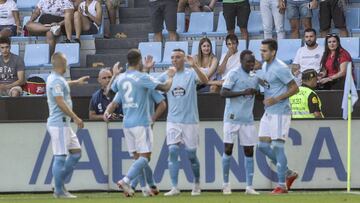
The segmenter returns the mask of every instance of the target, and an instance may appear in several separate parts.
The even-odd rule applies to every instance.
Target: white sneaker
[[[231,189],[230,183],[224,183],[223,186],[223,193],[224,195],[228,195],[232,194]]]
[[[61,33],[61,26],[59,25],[53,25],[55,26],[51,26],[50,30],[54,36],[59,36]]]
[[[143,196],[145,197],[149,197],[154,196],[154,195],[151,190],[147,187],[143,187],[141,188]]]
[[[58,194],[54,192],[53,194],[54,198],[65,199],[74,199],[78,197],[74,195],[73,195],[70,193],[69,192],[61,194]]]
[[[245,194],[250,195],[258,195],[261,194],[257,192],[251,187],[247,186],[245,192]]]
[[[117,182],[118,187],[123,190],[124,196],[126,197],[130,197],[134,196],[134,192],[129,184],[122,180],[121,180]]]
[[[197,196],[201,194],[201,190],[200,185],[199,183],[195,183],[192,190],[191,195],[193,196]]]
[[[180,190],[176,189],[178,188],[173,187],[170,191],[164,194],[164,196],[175,196],[180,194]]]

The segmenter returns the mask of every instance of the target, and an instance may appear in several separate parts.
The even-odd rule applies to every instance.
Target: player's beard
[[[311,41],[313,42],[307,41],[305,42],[308,47],[314,47],[316,45],[316,41]]]

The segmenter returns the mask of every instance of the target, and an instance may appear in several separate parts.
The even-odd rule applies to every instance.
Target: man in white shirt
[[[292,72],[298,85],[301,85],[301,73],[306,70],[309,69],[313,69],[318,73],[320,72],[320,68],[321,68],[320,64],[322,56],[324,51],[324,47],[317,44],[316,40],[316,32],[314,29],[310,28],[304,31],[304,38],[305,46],[299,48],[296,55],[292,65]]]

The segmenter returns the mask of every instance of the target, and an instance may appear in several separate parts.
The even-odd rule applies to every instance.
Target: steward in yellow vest
[[[308,70],[305,70],[302,74],[302,86],[298,88],[300,89],[298,93],[290,97],[290,101],[292,112],[292,118],[322,118],[324,117],[321,111],[321,103],[320,99],[317,95],[313,90],[317,85],[317,74],[315,70],[311,69]]]

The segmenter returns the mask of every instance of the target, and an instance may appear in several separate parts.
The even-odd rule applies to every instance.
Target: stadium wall
[[[334,120],[321,121],[293,121],[291,127],[289,138],[286,149],[288,157],[289,167],[298,171],[301,175],[292,188],[301,189],[313,189],[346,188],[346,153],[347,149],[346,132],[346,121]],[[51,169],[52,155],[50,141],[50,137],[46,132],[46,123],[1,123],[0,127],[1,131],[0,140],[1,166],[0,181],[0,192],[20,192],[51,191],[52,177]],[[85,122],[86,128],[77,132],[83,151],[83,155],[67,185],[70,190],[116,190],[116,181],[123,177],[132,162],[126,150],[126,146],[121,127],[121,123]],[[200,122],[200,146],[198,153],[201,164],[201,181],[203,189],[218,190],[222,187],[222,178],[221,155],[223,150],[222,137],[222,122]],[[154,172],[154,176],[159,188],[163,190],[170,188],[170,181],[167,168],[167,162],[168,152],[165,140],[165,122],[158,122],[154,127],[154,138],[153,155],[150,164]],[[267,162],[263,154],[256,152],[254,187],[260,189],[269,189],[274,186],[276,179],[274,166]],[[245,175],[242,149],[239,154],[236,146],[231,164],[231,173],[230,180],[233,189],[241,189],[245,188]],[[353,139],[352,180],[352,187],[360,188],[360,173],[355,172],[360,169],[360,161],[357,157],[360,149],[356,146],[360,141],[360,120],[354,120],[353,125]],[[189,163],[186,159],[186,153],[181,153],[181,168],[178,186],[183,189],[191,189],[192,176]]]

